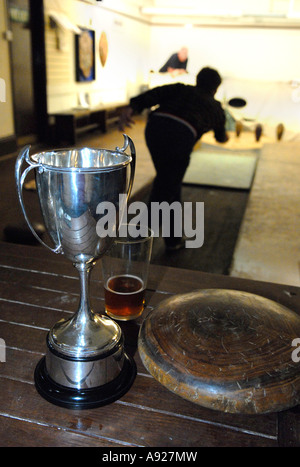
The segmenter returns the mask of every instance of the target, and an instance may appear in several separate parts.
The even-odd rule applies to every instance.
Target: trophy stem
[[[78,326],[79,322],[84,328],[85,324],[90,321],[94,318],[92,317],[93,313],[91,309],[89,295],[89,283],[90,273],[95,263],[91,262],[89,263],[74,263],[74,267],[75,266],[79,273],[80,283],[80,300],[79,307],[75,316],[75,320]]]
[[[91,261],[84,263],[73,263],[79,273],[80,283],[80,302],[77,310],[71,318],[57,322],[49,332],[49,342],[51,346],[59,352],[61,352],[70,357],[83,358],[100,358],[104,355],[111,352],[122,341],[122,332],[120,326],[109,317],[93,312],[90,305],[89,294],[89,283],[90,271],[92,270],[94,263]]]

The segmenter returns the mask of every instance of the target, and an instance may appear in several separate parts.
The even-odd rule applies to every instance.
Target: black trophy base
[[[78,389],[70,388],[57,384],[49,375],[46,368],[45,357],[40,360],[36,367],[34,376],[36,389],[41,396],[49,402],[59,406],[71,409],[89,409],[103,406],[111,403],[122,397],[130,388],[134,381],[137,372],[134,360],[125,353],[125,358],[123,368],[118,376],[112,381],[101,386],[87,389]]]

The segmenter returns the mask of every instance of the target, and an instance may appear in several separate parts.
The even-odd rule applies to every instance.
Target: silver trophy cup
[[[89,275],[95,261],[103,255],[113,242],[124,207],[119,205],[120,194],[127,194],[127,200],[132,189],[135,167],[135,150],[133,142],[128,136],[124,134],[124,147],[113,150],[84,148],[76,149],[65,149],[43,152],[29,156],[29,145],[21,151],[16,162],[15,173],[18,196],[24,216],[33,235],[46,247],[55,253],[63,254],[72,261],[79,273],[81,290],[79,308],[71,318],[58,321],[49,332],[47,338],[47,352],[37,365],[35,372],[35,384],[38,391],[43,397],[54,404],[69,408],[84,409],[104,405],[121,397],[130,387],[136,375],[136,367],[132,358],[125,353],[123,334],[118,324],[107,316],[94,313],[90,306],[88,289]],[[38,194],[45,225],[55,247],[52,248],[42,241],[34,230],[26,213],[22,194],[24,181],[29,171],[34,169]],[[102,216],[97,208],[101,202],[112,202],[116,211],[115,224],[109,236],[96,230],[97,223]],[[22,166],[25,161],[28,165],[22,173]],[[125,152],[129,146],[131,155]]]

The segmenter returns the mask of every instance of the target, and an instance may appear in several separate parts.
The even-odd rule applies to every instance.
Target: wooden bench
[[[113,455],[119,448],[135,453],[136,446],[144,447],[140,455],[146,457],[147,450],[161,448],[169,452],[196,452],[199,447],[300,447],[300,406],[278,412],[254,415],[232,413],[209,409],[182,398],[161,384],[148,372],[141,359],[137,340],[140,326],[164,300],[178,294],[189,293],[198,289],[233,289],[260,295],[275,301],[300,314],[300,288],[236,278],[220,275],[150,264],[145,310],[139,319],[122,323],[126,350],[135,360],[138,370],[134,384],[122,398],[112,404],[81,412],[55,406],[42,398],[37,392],[34,385],[34,369],[46,351],[46,337],[49,329],[59,320],[70,316],[70,312],[75,311],[78,292],[78,281],[76,270],[68,260],[61,255],[56,255],[42,247],[0,243],[1,312],[0,337],[5,344],[5,362],[0,364],[0,447],[84,446],[110,449]],[[100,260],[92,272],[90,284],[94,312],[103,314],[104,293]],[[274,371],[257,380],[258,384],[276,376]],[[260,393],[263,398],[263,388],[249,391],[249,399]],[[209,360],[203,340],[202,355]],[[226,334],[234,336],[230,329],[224,335],[224,347]],[[227,371],[232,373],[237,369],[229,366]],[[267,353],[267,343],[260,341]],[[288,370],[289,366],[282,363],[282,369]],[[217,314],[215,323],[221,323]],[[223,389],[220,384],[220,402]],[[250,377],[255,376],[251,369]],[[179,341],[178,334],[175,343]]]
[[[120,104],[108,105],[104,106],[104,105],[88,108],[79,108],[62,111],[49,115],[54,118],[55,124],[55,137],[56,143],[65,143],[75,145],[77,141],[77,136],[84,132],[96,129],[100,129],[101,131],[106,132],[109,125],[116,124],[122,111],[126,106],[125,102]]]

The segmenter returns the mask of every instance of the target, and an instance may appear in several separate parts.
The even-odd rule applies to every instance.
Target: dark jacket
[[[161,86],[154,88],[130,100],[130,106],[135,111],[139,113],[144,109],[158,106],[153,112],[161,112],[169,114],[182,119],[189,123],[196,131],[198,140],[205,133],[212,130],[214,131],[216,140],[224,143],[227,139],[225,128],[225,114],[220,103],[214,99],[213,95],[196,86],[187,85],[179,83]]]
[[[178,69],[182,69],[186,70],[188,61],[188,59],[187,59],[183,62],[179,60],[177,52],[169,58],[167,62],[163,65],[159,71],[160,72],[167,72],[168,70],[168,68]]]

